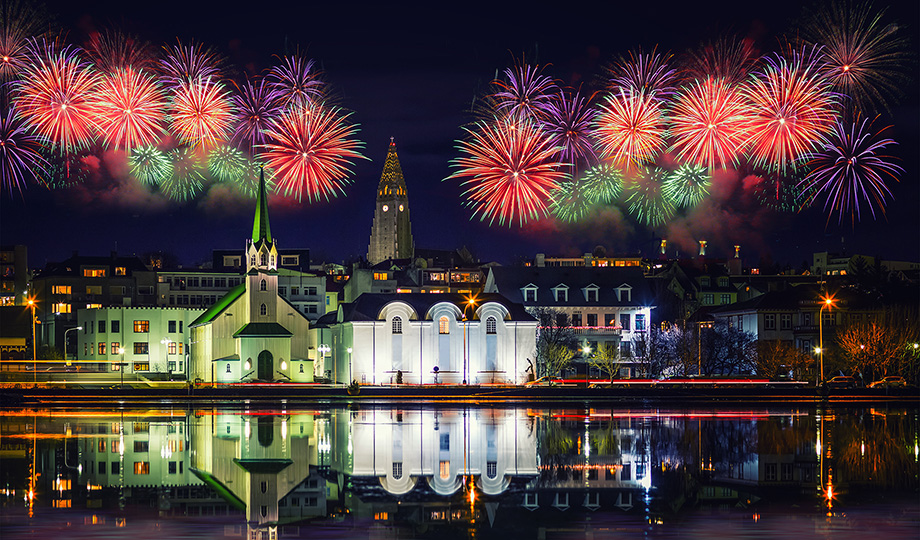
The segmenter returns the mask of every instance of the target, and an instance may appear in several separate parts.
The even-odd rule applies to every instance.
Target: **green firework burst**
[[[584,174],[581,181],[581,189],[584,195],[589,201],[593,202],[609,204],[616,200],[620,195],[623,189],[623,172],[618,168],[611,164],[605,163],[601,163],[587,170]]]
[[[593,202],[587,198],[581,186],[576,181],[566,181],[561,183],[559,187],[552,192],[552,201],[550,204],[550,211],[559,219],[566,222],[575,222],[587,216]]]
[[[221,182],[236,182],[241,180],[243,176],[247,174],[247,169],[249,165],[249,161],[242,152],[228,145],[219,145],[208,155],[208,168],[213,178]]]
[[[198,157],[193,150],[187,147],[181,147],[170,152],[169,156],[173,169],[172,174],[160,184],[161,190],[171,199],[178,201],[186,201],[192,199],[202,191],[203,169]]]
[[[663,183],[663,189],[664,195],[674,206],[686,208],[696,206],[709,195],[709,189],[712,183],[712,178],[705,167],[689,164],[684,164],[667,176]]]
[[[638,220],[651,227],[657,226],[665,223],[674,215],[675,209],[663,192],[663,183],[668,174],[668,170],[658,167],[642,167],[638,175],[627,188],[629,195],[626,201],[629,212]]]
[[[131,153],[129,160],[132,175],[144,184],[154,186],[167,179],[172,174],[173,166],[169,158],[166,153],[152,146],[135,148]]]
[[[269,194],[275,192],[275,184],[271,170],[262,163],[257,160],[247,160],[245,171],[234,184],[242,195],[248,198],[253,198],[257,196],[259,188],[260,176],[260,171],[264,168],[265,175],[266,189]]]

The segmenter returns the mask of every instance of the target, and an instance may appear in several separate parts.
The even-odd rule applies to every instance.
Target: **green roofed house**
[[[261,179],[251,239],[247,241],[245,279],[190,324],[191,344],[190,379],[205,382],[228,383],[251,382],[313,382],[313,361],[308,359],[309,343],[309,319],[278,293],[278,250],[269,225],[267,198],[263,174]]]

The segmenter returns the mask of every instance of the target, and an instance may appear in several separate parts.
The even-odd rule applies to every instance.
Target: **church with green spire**
[[[412,259],[414,255],[414,244],[412,236],[406,185],[398,157],[395,141],[391,138],[377,192],[376,204],[369,245],[367,260],[372,265],[391,259]]]
[[[313,361],[309,359],[310,339],[310,323],[306,316],[278,292],[278,251],[276,239],[272,237],[268,212],[268,204],[263,173],[261,178],[251,236],[246,243],[246,274],[242,283],[230,291],[190,324],[191,338],[190,379],[216,383],[263,382],[313,382]]]

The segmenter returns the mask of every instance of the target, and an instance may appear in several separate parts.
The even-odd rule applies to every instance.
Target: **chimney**
[[[545,254],[541,253],[537,253],[535,258],[534,265],[536,267],[544,267],[545,265]]]
[[[740,257],[740,245],[734,245],[735,253],[734,258],[728,261],[728,266],[730,275],[742,275],[742,261]]]
[[[703,258],[706,254],[706,249],[707,241],[703,240],[698,241],[700,245],[699,256]]]
[[[666,257],[667,242],[666,239],[662,239],[660,245],[660,254],[662,259]]]
[[[734,245],[735,251],[734,259],[740,259],[740,245]]]

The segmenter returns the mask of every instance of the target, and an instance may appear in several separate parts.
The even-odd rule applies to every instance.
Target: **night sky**
[[[319,63],[326,80],[359,127],[368,161],[358,161],[345,197],[314,204],[272,200],[271,228],[281,248],[310,248],[314,259],[338,262],[366,254],[377,186],[390,136],[395,138],[407,186],[416,247],[443,249],[467,246],[481,259],[505,263],[537,253],[578,255],[603,244],[609,253],[654,255],[662,234],[685,254],[693,254],[695,239],[707,239],[712,256],[731,255],[733,244],[741,244],[746,263],[755,264],[761,257],[798,266],[815,251],[851,251],[895,259],[920,260],[920,103],[916,75],[892,114],[877,121],[895,126],[888,134],[900,143],[893,152],[905,170],[900,182],[890,186],[896,200],[889,204],[886,218],[839,225],[816,207],[797,215],[758,211],[737,202],[744,197],[727,193],[718,211],[693,215],[672,226],[650,230],[618,212],[605,211],[579,226],[560,226],[548,219],[523,227],[491,227],[471,219],[457,180],[441,181],[452,173],[448,161],[458,156],[454,140],[464,137],[460,126],[471,121],[470,105],[497,73],[521,59],[549,66],[544,72],[568,84],[595,85],[604,65],[638,46],[678,53],[728,32],[753,38],[762,51],[774,50],[803,11],[798,2],[727,2],[703,8],[700,3],[614,2],[501,3],[458,2],[405,4],[385,2],[254,2],[247,4],[166,1],[160,2],[55,2],[47,8],[74,43],[80,43],[89,29],[112,25],[156,44],[193,39],[218,48],[238,71],[260,72],[273,64],[272,54],[293,53],[297,47]],[[210,260],[211,249],[242,249],[251,229],[254,201],[209,195],[181,205],[128,188],[107,158],[90,185],[52,192],[33,186],[21,195],[3,194],[0,243],[28,245],[30,267],[67,258],[74,249],[85,255],[141,253],[158,249],[176,254],[184,265]],[[913,1],[891,6],[887,17],[907,26],[911,50],[917,51],[918,6]]]

